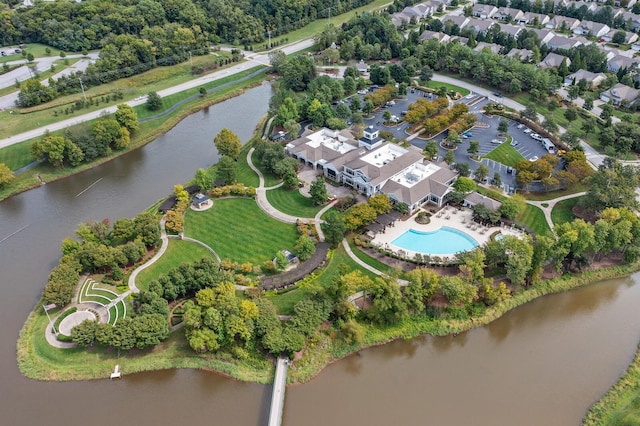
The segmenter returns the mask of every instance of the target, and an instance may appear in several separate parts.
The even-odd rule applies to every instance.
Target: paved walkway
[[[579,193],[575,193],[549,200],[541,201],[535,201],[527,200],[526,203],[535,206],[539,208],[543,211],[545,218],[551,230],[553,230],[554,226],[551,216],[551,213],[554,207],[558,202],[569,199],[576,198],[581,196],[586,195],[586,192],[581,192]],[[546,208],[543,204],[547,204]]]

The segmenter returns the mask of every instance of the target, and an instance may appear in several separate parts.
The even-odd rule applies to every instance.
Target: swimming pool
[[[478,242],[466,233],[449,227],[441,227],[440,229],[430,232],[423,232],[410,229],[392,241],[393,245],[402,249],[424,254],[435,255],[452,255],[457,253],[471,250],[479,246]]]

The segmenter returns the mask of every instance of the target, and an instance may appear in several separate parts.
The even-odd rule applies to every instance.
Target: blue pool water
[[[437,255],[451,255],[460,252],[472,250],[479,245],[471,236],[461,231],[447,227],[441,227],[440,229],[430,232],[422,232],[410,229],[392,241],[392,244],[400,248],[424,254]]]

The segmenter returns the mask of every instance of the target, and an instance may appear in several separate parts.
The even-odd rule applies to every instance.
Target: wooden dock
[[[280,426],[282,421],[286,383],[288,364],[288,360],[285,358],[279,357],[277,361],[270,409],[268,426]]]

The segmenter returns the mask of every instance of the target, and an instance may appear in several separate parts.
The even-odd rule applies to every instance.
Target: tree
[[[501,176],[499,172],[495,172],[493,178],[492,182],[494,186],[500,187],[502,183],[501,180]]]
[[[393,324],[401,321],[407,316],[408,312],[407,306],[403,299],[398,283],[394,279],[377,277],[368,293],[369,293],[372,299],[372,305],[367,311],[367,316],[373,321],[380,324]]]
[[[431,140],[429,141],[428,141],[424,149],[425,154],[429,160],[432,160],[437,157],[439,151],[436,140]]]
[[[538,122],[538,118],[537,111],[534,105],[529,105],[520,113],[522,117],[526,118],[534,122]]]
[[[625,31],[620,30],[615,32],[612,38],[612,42],[618,44],[624,44],[626,39],[626,35]]]
[[[524,207],[522,202],[514,196],[513,197],[505,199],[499,209],[499,213],[504,217],[508,219],[515,219],[522,209]]]
[[[157,92],[153,91],[149,93],[148,92],[146,104],[147,109],[154,111],[160,110],[162,107],[162,99],[158,94]]]
[[[471,140],[467,152],[472,158],[475,158],[479,152],[479,141],[475,140]]]
[[[199,93],[202,97],[206,96],[207,92],[207,89],[204,87],[200,87],[199,89]]]
[[[78,345],[83,347],[87,347],[94,343],[98,323],[99,322],[95,321],[86,320],[74,327],[71,331],[71,340]]]
[[[15,178],[11,169],[4,163],[0,163],[0,188],[12,182]]]
[[[213,185],[212,184],[212,179],[204,168],[199,168],[196,173],[194,178],[195,184],[199,187],[201,191],[207,191],[211,189]]]
[[[477,293],[478,289],[474,285],[466,283],[464,281],[461,277],[455,276],[444,276],[440,278],[440,287],[444,295],[452,305],[460,305],[465,306],[471,304],[477,297]]]
[[[237,176],[237,163],[231,157],[227,156],[223,156],[219,161],[217,165],[216,172],[217,176],[221,179],[227,184],[232,184],[236,182]]]
[[[459,192],[466,194],[476,190],[477,186],[475,182],[471,179],[467,177],[459,177],[454,183],[454,189]]]
[[[39,159],[43,158],[53,166],[59,168],[63,166],[64,162],[64,154],[66,143],[64,136],[56,136],[47,133],[42,139],[33,143],[31,147],[31,153],[35,159]]]
[[[567,108],[564,113],[565,118],[571,122],[577,119],[578,118],[578,114],[575,108],[571,107]]]
[[[498,131],[503,134],[507,132],[509,124],[507,119],[503,118],[502,118],[499,123],[498,126]]]
[[[233,160],[237,160],[240,153],[242,149],[242,145],[237,135],[229,129],[224,128],[214,137],[214,143],[218,151],[221,156],[227,156],[233,159]]]
[[[507,276],[511,281],[513,285],[523,285],[531,268],[533,253],[533,248],[530,237],[526,235],[520,238],[515,236],[508,235],[499,240],[507,256],[507,260],[505,265]]]
[[[593,108],[593,99],[589,97],[588,97],[584,99],[583,108],[588,111],[591,111]]]
[[[455,168],[461,176],[466,177],[470,176],[470,167],[468,163],[464,162],[465,163],[456,163]]]
[[[449,129],[447,137],[445,141],[446,141],[447,146],[452,147],[458,145],[460,142],[460,136],[458,132],[452,129]]]
[[[444,157],[444,161],[448,164],[453,164],[455,161],[455,154],[453,150],[447,150]]]
[[[322,176],[318,176],[311,184],[309,193],[310,193],[312,203],[315,205],[320,205],[325,203],[328,198],[328,193],[326,187],[324,178]]]
[[[488,167],[484,164],[480,164],[476,170],[474,172],[474,176],[477,181],[482,182],[489,176],[489,171]]]
[[[115,116],[116,121],[120,124],[120,126],[124,127],[131,133],[135,132],[139,128],[137,114],[134,109],[130,106],[126,104],[119,104],[116,111]]]
[[[558,125],[551,119],[545,119],[542,124],[541,126],[546,130],[551,133],[556,133],[558,130]]]
[[[345,231],[346,233],[346,228],[344,223],[338,212],[331,208],[327,213],[321,227],[325,237],[325,240],[330,243],[332,247],[337,247],[344,237]]]
[[[297,256],[302,262],[307,259],[313,255],[316,249],[315,245],[308,235],[302,234],[298,239],[294,248]]]

